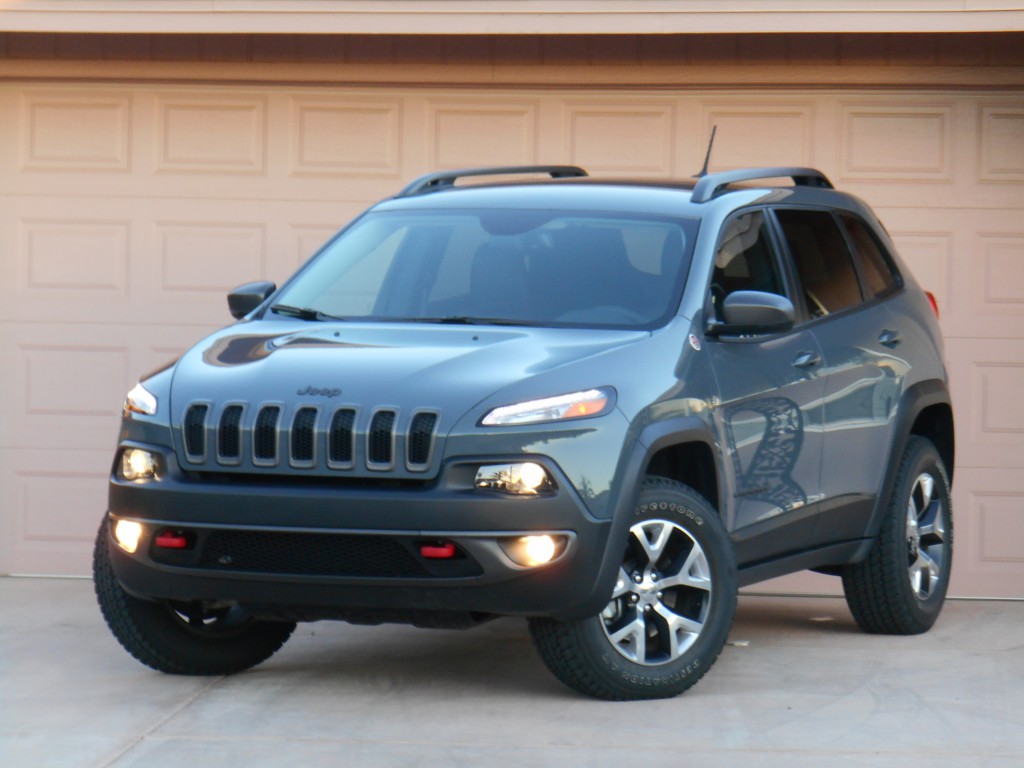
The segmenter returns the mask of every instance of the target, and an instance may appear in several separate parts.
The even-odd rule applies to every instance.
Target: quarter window
[[[851,307],[861,302],[862,296],[857,276],[847,243],[833,215],[826,211],[788,209],[776,212],[800,282],[809,315],[813,318],[825,316]]]
[[[863,221],[851,215],[841,214],[840,218],[859,257],[862,275],[867,293],[871,296],[878,296],[896,288],[898,283],[889,259],[885,256],[880,245]]]

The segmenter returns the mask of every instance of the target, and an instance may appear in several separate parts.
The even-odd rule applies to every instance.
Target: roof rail
[[[786,177],[792,178],[794,185],[833,189],[833,185],[821,171],[812,168],[800,167],[769,167],[744,169],[710,174],[700,178],[694,187],[690,202],[699,203],[707,202],[722,188],[731,183],[769,178]]]
[[[581,177],[589,176],[585,170],[576,166],[560,165],[538,165],[529,166],[480,167],[430,173],[421,176],[410,183],[395,196],[399,198],[413,195],[423,192],[453,187],[457,179],[466,177],[483,176],[533,174],[549,174],[552,178]]]

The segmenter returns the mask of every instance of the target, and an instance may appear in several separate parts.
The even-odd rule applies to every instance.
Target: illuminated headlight
[[[141,382],[135,385],[129,392],[126,397],[123,408],[125,412],[132,412],[151,416],[156,414],[158,405],[157,398],[143,386]]]
[[[120,547],[130,554],[134,554],[136,551],[143,532],[142,525],[134,521],[124,520],[118,520],[114,529],[114,537]]]
[[[534,567],[546,564],[556,559],[566,550],[567,538],[562,535],[555,535],[543,534],[523,536],[499,541],[499,545],[508,557],[519,566],[526,567]]]
[[[156,474],[157,465],[155,456],[150,452],[142,449],[134,448],[129,448],[122,453],[120,470],[123,478],[129,481],[136,481],[154,478]]]
[[[506,426],[582,418],[604,414],[613,404],[613,390],[607,386],[543,399],[533,400],[495,408],[485,415],[481,422],[482,426]]]
[[[474,483],[477,488],[495,490],[518,495],[533,495],[553,490],[554,485],[546,470],[539,464],[532,462],[488,465],[482,466],[478,469]]]

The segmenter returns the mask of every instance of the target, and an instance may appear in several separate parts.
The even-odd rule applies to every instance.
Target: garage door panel
[[[483,98],[470,101],[439,99],[430,99],[427,104],[428,150],[431,168],[456,168],[502,164],[517,165],[538,163],[539,104],[536,100],[490,99]]]
[[[0,416],[5,427],[0,436],[0,448],[109,450],[115,441],[125,393],[145,373],[176,357],[199,339],[205,329],[186,326],[153,327],[113,324],[69,323],[14,323],[0,326],[0,355],[10,363],[10,374],[4,377]]]
[[[1022,341],[1018,339],[947,339],[947,350],[957,423],[957,467],[991,467],[1024,468],[1024,400],[1020,397],[1024,389],[1024,362],[1021,358]]]
[[[717,128],[715,142],[709,169],[713,172],[756,166],[808,166],[814,164],[816,125],[816,111],[812,101],[789,102],[777,99],[768,104],[761,99],[731,99],[703,103],[701,109],[702,136],[710,137],[713,128]]]
[[[1019,544],[1024,535],[1024,483],[1020,472],[1009,473],[989,468],[964,468],[956,473],[954,498],[956,527],[954,570],[958,594],[979,596],[1020,597],[1024,578],[1024,553]]]
[[[69,575],[85,574],[90,571],[92,543],[106,507],[107,480],[111,464],[111,450],[91,451],[60,449],[37,450],[0,448],[0,501],[7,512],[0,519],[0,528],[8,545],[0,549],[0,572]]]
[[[654,100],[641,102],[594,98],[589,100],[566,100],[563,109],[563,133],[566,143],[564,151],[571,163],[582,166],[592,173],[599,173],[606,176],[621,176],[672,177],[674,168],[675,106],[673,100]]]

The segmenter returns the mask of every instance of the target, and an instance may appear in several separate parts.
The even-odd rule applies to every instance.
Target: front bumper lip
[[[553,461],[530,454],[529,460],[542,462],[555,479],[557,491],[540,496],[516,497],[472,488],[476,465],[520,457],[481,457],[450,462],[436,482],[416,487],[348,486],[279,478],[198,477],[174,471],[174,466],[156,482],[130,483],[111,477],[109,513],[112,523],[125,518],[141,523],[145,532],[135,555],[123,551],[111,537],[108,543],[114,572],[128,592],[140,597],[173,600],[230,600],[272,611],[311,606],[323,609],[362,609],[472,612],[513,615],[545,615],[568,618],[595,614],[609,599],[594,587],[607,546],[611,522],[594,518]],[[183,530],[200,537],[219,532],[259,533],[284,537],[319,536],[362,536],[393,541],[416,557],[418,541],[449,540],[478,568],[469,571],[437,561],[415,576],[356,575],[222,568],[193,559],[153,558],[152,538],[163,529]],[[518,566],[503,552],[498,540],[540,533],[564,535],[567,545],[554,561],[535,567]]]

